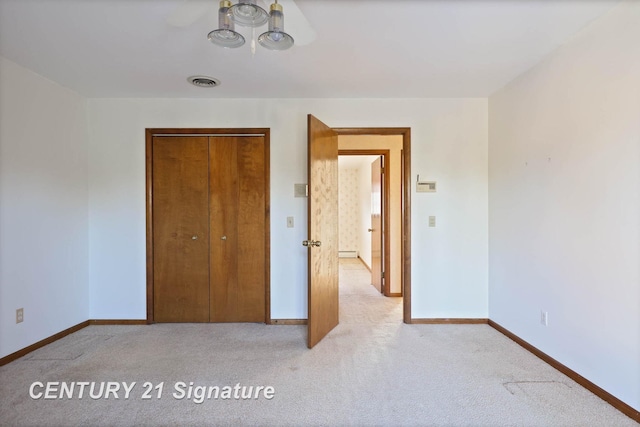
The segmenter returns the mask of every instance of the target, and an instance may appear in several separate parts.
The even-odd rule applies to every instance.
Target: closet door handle
[[[191,239],[193,240],[197,240],[198,238],[198,236],[197,235],[193,235]]]
[[[227,240],[227,236],[223,236],[222,235],[221,240]]]

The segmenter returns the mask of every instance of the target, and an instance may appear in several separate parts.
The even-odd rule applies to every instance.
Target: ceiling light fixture
[[[292,37],[284,31],[284,18],[282,6],[275,1],[270,8],[268,31],[259,36],[258,41],[265,48],[273,50],[284,50],[290,48],[295,43]]]
[[[256,4],[256,0],[240,0],[238,3],[230,7],[230,11],[232,14],[233,19],[238,25],[255,28],[262,26],[268,21],[269,17],[268,13],[261,7]]]
[[[234,48],[242,46],[245,42],[244,37],[239,33],[235,31],[234,22],[232,19],[232,13],[230,12],[231,4],[230,0],[222,0],[220,4],[218,15],[219,28],[210,32],[208,35],[208,39],[213,43],[226,48]]]
[[[245,42],[245,38],[239,33],[235,31],[234,24],[246,27],[257,28],[269,22],[268,30],[259,36],[258,41],[262,47],[272,50],[285,50],[294,45],[294,39],[284,31],[284,17],[282,5],[278,4],[278,0],[271,4],[269,14],[261,7],[256,4],[256,0],[241,0],[235,5],[229,0],[222,0],[219,5],[218,18],[219,28],[210,32],[207,37],[212,43],[225,48],[236,48],[242,46]]]

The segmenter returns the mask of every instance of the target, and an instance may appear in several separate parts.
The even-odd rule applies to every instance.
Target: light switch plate
[[[308,197],[308,188],[307,184],[294,184],[294,197]]]
[[[429,216],[428,223],[429,227],[435,227],[436,225],[436,217],[434,216]]]
[[[294,228],[294,217],[290,216],[288,217],[287,218],[287,228]]]

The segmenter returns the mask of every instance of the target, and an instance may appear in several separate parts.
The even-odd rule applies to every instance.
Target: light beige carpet
[[[381,297],[369,283],[368,272],[355,260],[341,260],[340,325],[312,351],[305,348],[306,327],[253,324],[160,324],[148,326],[91,326],[0,368],[0,426],[60,426],[73,425],[131,426],[296,425],[555,426],[638,426],[635,422],[486,325],[402,325],[401,299]],[[28,393],[33,382],[90,382],[104,382],[135,383],[127,400],[122,389],[108,398],[78,397],[77,388],[72,399],[32,399]],[[273,399],[206,399],[200,403],[176,393],[175,385],[186,394],[190,381],[196,386],[273,386],[275,393]],[[152,384],[150,399],[143,399],[145,381]],[[164,385],[161,397],[157,397],[159,383]],[[46,391],[35,386],[35,394]]]

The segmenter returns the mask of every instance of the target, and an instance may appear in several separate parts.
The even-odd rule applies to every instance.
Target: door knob
[[[304,240],[302,243],[303,246],[308,247],[320,247],[321,245],[321,241],[308,240]]]
[[[197,240],[198,238],[198,236],[197,235],[193,235],[192,238],[192,240]]]
[[[371,228],[370,229],[369,227],[368,232],[372,232],[375,230]]]
[[[227,240],[227,236],[223,236],[222,235],[221,240]]]

